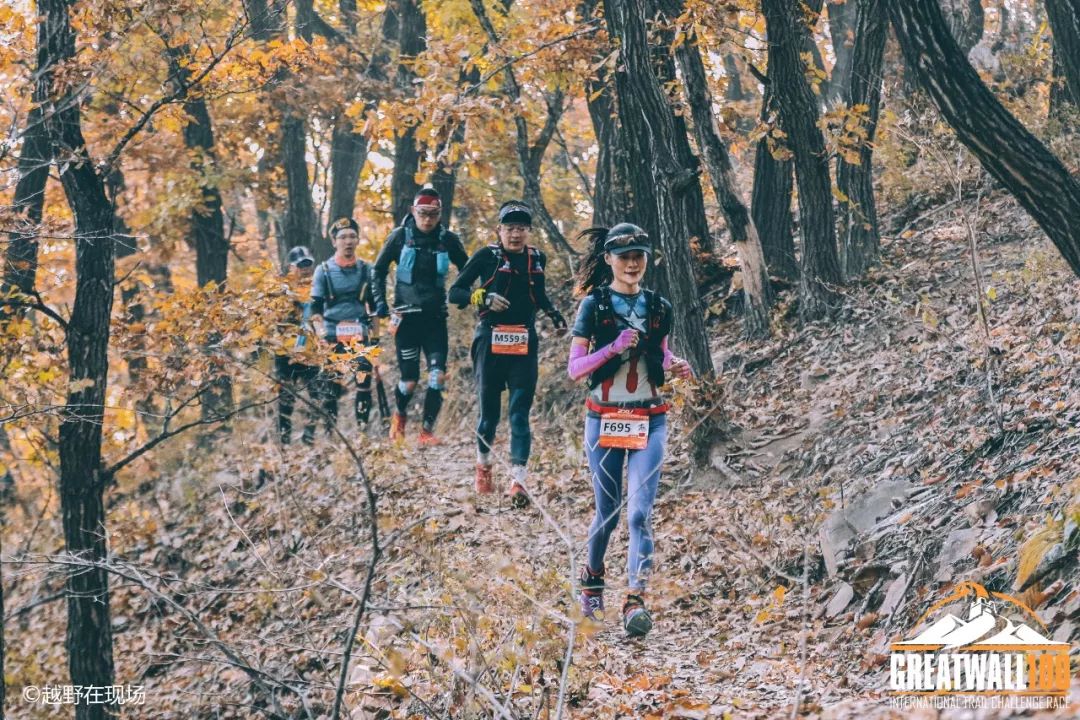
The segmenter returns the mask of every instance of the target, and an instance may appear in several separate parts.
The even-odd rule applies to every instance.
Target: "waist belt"
[[[619,411],[628,412],[634,415],[649,416],[663,414],[667,412],[670,408],[670,403],[666,402],[650,405],[643,405],[639,402],[632,402],[600,404],[590,397],[585,402],[587,410],[600,414],[612,411]]]

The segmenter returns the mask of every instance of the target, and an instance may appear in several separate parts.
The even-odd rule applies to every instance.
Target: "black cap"
[[[631,223],[619,223],[608,230],[604,244],[604,251],[617,255],[636,250],[648,253],[652,253],[652,247],[647,233],[640,227]]]
[[[499,210],[499,224],[522,224],[528,226],[532,226],[532,212],[530,207],[522,201],[516,200],[513,200],[503,203]]]
[[[303,268],[313,265],[315,261],[309,249],[305,246],[296,246],[289,250],[287,258],[288,264],[296,267]]]
[[[350,228],[359,234],[359,225],[352,217],[343,217],[336,220],[330,225],[329,232],[331,238],[336,237],[336,234],[348,228]]]

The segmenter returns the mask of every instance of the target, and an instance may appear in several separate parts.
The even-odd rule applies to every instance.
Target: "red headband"
[[[414,201],[414,206],[420,207],[427,206],[438,208],[441,208],[441,204],[440,199],[436,196],[424,194],[416,197]]]

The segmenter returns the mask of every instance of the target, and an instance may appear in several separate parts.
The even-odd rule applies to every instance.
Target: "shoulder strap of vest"
[[[321,266],[323,273],[323,277],[325,281],[329,295],[328,300],[332,304],[336,296],[330,275],[330,269],[329,271],[328,261],[324,260]]]
[[[590,293],[594,300],[593,313],[593,326],[594,330],[599,327],[602,318],[604,314],[610,311],[610,286],[606,286],[595,287]]]

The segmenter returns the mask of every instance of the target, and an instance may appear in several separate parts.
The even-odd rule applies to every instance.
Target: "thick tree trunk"
[[[791,207],[793,184],[793,168],[790,159],[780,159],[773,155],[769,139],[764,137],[758,141],[755,153],[755,166],[751,200],[751,210],[754,225],[758,232],[766,265],[773,276],[789,281],[795,281],[799,275],[798,264],[792,232],[793,222]],[[763,123],[771,122],[779,126],[778,112],[771,82],[764,88],[760,118]]]
[[[685,209],[685,214],[691,239],[696,239],[699,247],[707,253],[715,249],[705,209],[704,196],[701,184],[701,172],[699,158],[692,148],[689,139],[690,131],[684,118],[679,114],[674,114],[674,133],[672,140],[677,153],[676,157],[680,166],[692,169],[698,176],[697,181],[688,186],[681,199]],[[674,34],[661,23],[656,29],[660,42],[654,46],[654,66],[661,88],[675,87],[678,81],[675,63],[668,49],[674,44]],[[647,0],[646,5],[650,18],[662,9],[663,0]]]
[[[598,148],[594,185],[593,208],[593,226],[610,227],[632,216],[629,202],[631,194],[626,177],[626,154],[620,143],[623,137],[618,127],[612,86],[606,70],[602,68],[596,77],[589,78],[586,82],[587,105]]]
[[[282,138],[281,142],[282,162],[285,171],[287,188],[287,205],[284,216],[284,231],[288,247],[304,245],[312,249],[318,258],[327,258],[334,252],[320,230],[312,199],[306,156],[307,123],[303,114],[287,110],[287,114],[282,121]]]
[[[880,107],[882,79],[882,66],[888,23],[881,0],[857,0],[852,68],[848,88],[844,93],[849,108],[862,105],[868,108],[864,126],[866,137],[859,150],[858,164],[848,163],[842,155],[838,157],[837,184],[841,196],[838,205],[838,232],[840,263],[843,276],[848,279],[860,276],[879,259],[880,239],[873,185],[872,155]]]
[[[693,121],[696,139],[738,255],[743,278],[744,299],[744,332],[749,337],[761,338],[769,336],[769,320],[768,311],[772,301],[771,285],[757,232],[751,220],[749,210],[738,189],[734,170],[726,145],[721,136],[712,110],[713,102],[700,52],[696,44],[683,43],[675,51]],[[665,9],[671,17],[678,17],[682,11],[682,0],[666,0]]]
[[[962,142],[972,151],[986,169],[1006,187],[1044,230],[1076,274],[1080,275],[1080,225],[1075,221],[1080,215],[1080,184],[1054,155],[1002,106],[977,75],[948,31],[936,0],[895,0],[887,5],[894,28],[908,62],[917,70],[919,81]]]
[[[711,377],[714,373],[703,321],[703,311],[693,271],[694,262],[689,245],[690,232],[683,195],[699,182],[695,171],[681,164],[674,113],[661,87],[651,61],[644,18],[648,15],[647,0],[605,0],[604,7],[609,33],[621,48],[619,70],[615,73],[621,124],[628,135],[628,145],[636,148],[639,156],[648,159],[656,224],[646,227],[664,255],[662,266],[670,299],[676,309],[673,320],[672,341],[676,350],[685,356],[699,377]],[[649,196],[639,194],[638,201]]]
[[[75,39],[68,15],[69,0],[40,0],[38,8],[44,17],[44,30],[39,39],[39,81],[51,104],[42,109],[49,118],[47,125],[64,190],[74,215],[76,235],[76,288],[67,334],[68,359],[71,384],[59,436],[61,510],[66,549],[73,556],[90,563],[104,562],[107,556],[103,495],[105,479],[101,459],[101,441],[108,373],[108,349],[113,292],[116,219],[103,182],[89,158],[82,134],[79,103],[64,93],[53,97],[54,68],[75,58]],[[104,569],[89,567],[72,570],[68,577],[68,622],[66,640],[72,684],[86,686],[111,686],[114,682],[108,575]],[[76,719],[87,720],[116,716],[114,706],[76,704]]]
[[[400,222],[409,213],[413,199],[420,186],[415,180],[419,167],[420,153],[416,140],[416,127],[412,125],[399,129],[395,141],[394,165],[391,182],[392,211],[394,223]],[[416,76],[410,64],[426,47],[426,18],[418,0],[400,0],[400,25],[399,44],[400,50],[396,81],[399,91],[406,97],[413,96],[413,81]]]
[[[962,50],[965,58],[970,50],[981,40],[984,32],[985,15],[981,0],[940,0],[943,13],[949,30]]]
[[[1061,49],[1055,44],[1052,50],[1052,59],[1051,82],[1049,98],[1048,118],[1058,121],[1061,125],[1061,132],[1072,132],[1075,119],[1075,114],[1080,107],[1073,97],[1065,75],[1065,69],[1061,59]]]
[[[368,100],[359,119],[354,119],[346,116],[342,110],[336,118],[331,143],[331,175],[330,222],[342,217],[352,217],[354,211],[359,177],[367,157],[368,143],[364,133],[355,129],[355,124],[377,108],[377,100]],[[390,61],[389,43],[397,38],[398,19],[392,4],[388,4],[383,15],[381,42],[373,50],[364,76],[369,80],[386,82],[386,70]],[[356,5],[354,0],[341,0],[339,5],[347,28],[347,39],[355,38]]]
[[[854,52],[856,12],[855,8],[856,0],[831,0],[827,5],[830,41],[835,55],[835,62],[830,75],[828,96],[831,106],[848,100],[847,93]]]
[[[825,317],[838,308],[840,301],[838,289],[841,279],[837,254],[828,157],[820,128],[817,102],[807,80],[800,53],[807,30],[796,7],[783,0],[763,0],[770,47],[769,77],[780,109],[781,121],[793,154],[798,186],[801,248],[800,317],[805,321]]]
[[[593,226],[610,227],[633,216],[630,206],[631,191],[628,185],[625,148],[621,146],[623,135],[618,129],[612,80],[604,61],[611,53],[612,47],[606,42],[597,49],[593,59],[596,73],[587,78],[585,84],[586,102],[598,150],[593,188]],[[596,0],[585,0],[579,7],[579,12],[583,20],[596,20]]]
[[[36,104],[28,114],[18,166],[18,178],[12,203],[13,218],[16,229],[9,233],[9,243],[4,254],[3,281],[0,287],[0,296],[15,288],[22,294],[31,294],[35,289],[38,260],[38,231],[41,221],[50,161],[50,146],[40,107]],[[9,306],[0,306],[0,318],[9,313]]]
[[[1046,10],[1053,37],[1054,56],[1055,62],[1059,62],[1068,85],[1073,102],[1080,103],[1080,0],[1046,0]]]

